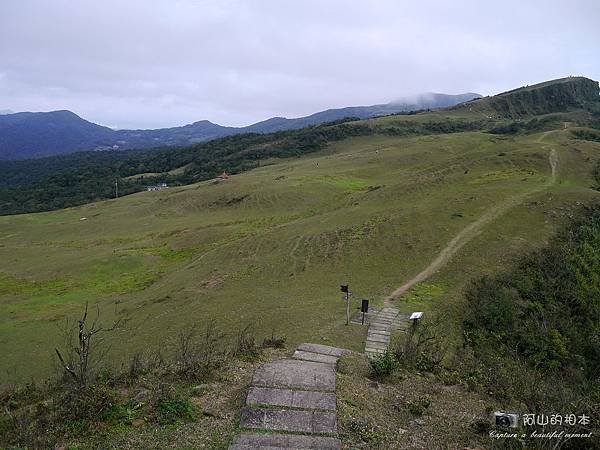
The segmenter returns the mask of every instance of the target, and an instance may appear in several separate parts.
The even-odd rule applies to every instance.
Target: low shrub
[[[262,349],[268,348],[281,349],[285,348],[286,340],[286,336],[281,336],[277,337],[274,332],[273,330],[271,337],[268,337],[263,340],[261,347]]]
[[[375,377],[382,377],[387,376],[393,373],[399,366],[399,364],[394,354],[390,351],[386,351],[385,353],[379,354],[369,358],[369,362],[371,367],[372,375]]]
[[[167,391],[163,391],[157,399],[155,406],[157,418],[159,423],[164,425],[171,424],[177,424],[183,422],[188,422],[196,420],[197,411],[197,407],[191,402],[189,398],[185,397],[180,393],[175,393]]]
[[[347,425],[348,429],[364,442],[367,442],[375,447],[379,447],[379,444],[382,440],[381,433],[375,421],[369,417],[359,417],[351,420]]]
[[[140,352],[136,352],[131,356],[129,364],[129,376],[131,379],[135,379],[147,372],[148,364],[145,360],[144,355]]]
[[[417,325],[412,325],[403,338],[396,347],[395,352],[396,358],[403,367],[420,371],[433,373],[438,372],[447,353],[448,347],[448,343],[443,334],[443,321],[435,314],[433,318],[427,319],[421,322]]]
[[[58,399],[55,411],[64,419],[73,421],[84,420],[94,421],[102,418],[121,401],[120,395],[115,389],[102,383],[98,383],[83,390],[78,390],[74,391],[70,390],[64,391],[64,395]]]
[[[431,398],[428,396],[424,396],[419,398],[409,401],[407,405],[409,410],[413,415],[418,416],[422,416],[428,409],[431,405]]]
[[[112,407],[105,411],[102,417],[103,420],[116,424],[123,425],[130,425],[136,417],[136,406],[129,404],[116,404],[112,406]]]
[[[259,353],[259,349],[256,343],[256,340],[253,328],[251,324],[249,324],[238,332],[234,346],[232,350],[233,356],[239,357],[243,360],[252,360],[258,357]]]
[[[181,331],[178,336],[175,358],[175,363],[178,374],[190,378],[196,379],[205,377],[213,370],[219,367],[223,364],[226,352],[222,343],[224,335],[216,329],[214,322],[209,322],[201,334],[197,326],[189,327]]]
[[[484,435],[489,434],[489,433],[491,429],[491,424],[489,420],[478,419],[474,421],[470,424],[470,426],[471,430],[475,433]]]

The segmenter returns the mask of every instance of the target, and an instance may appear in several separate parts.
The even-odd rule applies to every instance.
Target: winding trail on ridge
[[[535,193],[545,190],[556,182],[558,167],[558,155],[555,149],[551,149],[549,156],[549,162],[551,169],[551,176],[545,183],[529,191],[510,197],[485,213],[478,219],[469,225],[456,235],[440,253],[433,262],[417,275],[395,290],[385,299],[384,304],[390,306],[392,302],[408,291],[415,285],[427,279],[448,262],[455,253],[459,251],[462,247],[479,234],[486,225],[512,208],[520,204],[527,197]],[[543,139],[548,132],[546,132],[539,140]]]

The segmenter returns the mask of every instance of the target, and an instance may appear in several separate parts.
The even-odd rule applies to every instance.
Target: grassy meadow
[[[362,351],[366,329],[356,325],[346,326],[339,284],[349,282],[354,309],[364,297],[379,305],[389,293],[426,267],[456,234],[500,202],[530,192],[524,200],[488,224],[437,273],[395,303],[403,311],[447,309],[450,319],[452,307],[460,307],[461,291],[469,280],[511,264],[521,253],[541,245],[579,204],[596,201],[600,195],[591,189],[591,169],[600,155],[600,144],[572,139],[568,129],[510,137],[474,132],[411,137],[370,136],[350,138],[330,145],[324,151],[296,159],[278,160],[220,183],[211,181],[154,192],[144,192],[120,198],[52,212],[0,217],[0,354],[4,356],[0,381],[15,382],[52,374],[54,348],[60,341],[60,329],[66,318],[79,315],[85,302],[99,306],[102,321],[109,322],[117,317],[129,317],[128,328],[115,336],[111,347],[117,362],[122,364],[133,351],[169,348],[184,325],[214,322],[230,335],[250,323],[260,338],[273,332],[287,336],[290,345],[308,340]],[[551,148],[558,153],[558,170],[556,182],[549,186]],[[422,120],[417,116],[394,116],[374,120],[381,124],[396,120]]]

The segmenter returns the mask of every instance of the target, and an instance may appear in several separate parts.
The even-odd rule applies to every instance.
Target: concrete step
[[[390,340],[390,336],[388,335],[368,334],[366,340],[371,340],[383,342],[388,343]]]
[[[369,330],[373,329],[374,330],[386,331],[390,331],[392,327],[384,324],[372,324],[369,326]]]
[[[385,353],[387,350],[387,348],[375,347],[373,347],[369,345],[370,346],[365,346],[365,353],[374,352]]]
[[[365,355],[366,353],[367,357],[377,355],[386,353],[384,352],[386,351],[379,349],[372,349],[368,348],[365,351]]]
[[[373,349],[373,348],[377,349],[381,349],[385,351],[388,347],[388,345],[383,343],[371,341],[367,341],[365,345],[365,348],[369,348]]]
[[[350,351],[345,349],[329,346],[318,344],[304,343],[297,347],[297,350],[328,355],[332,356],[339,357],[346,353],[349,353]]]
[[[369,330],[367,334],[368,337],[373,337],[381,339],[385,339],[389,340],[391,336],[391,333],[382,334],[381,332],[376,332],[381,330]]]
[[[272,433],[259,433],[243,432],[238,435],[230,449],[231,450],[278,449],[310,449],[337,450],[341,449],[341,443],[339,439],[331,437],[284,434]]]
[[[368,334],[377,334],[383,336],[390,336],[391,334],[391,332],[386,330],[382,330],[370,329],[368,330]]]
[[[368,337],[372,337],[380,339],[384,339],[388,340],[391,338],[391,334],[389,333],[385,334],[374,332],[380,330],[369,330],[367,334]]]
[[[391,341],[390,340],[389,336],[385,336],[369,334],[367,337],[366,341],[369,342],[379,342],[387,344]]]
[[[241,420],[240,424],[241,428],[305,433],[320,434],[333,434],[337,432],[337,422],[335,412],[312,411],[258,408],[243,407],[241,413]]]
[[[286,389],[257,387],[253,386],[250,389],[245,403],[250,406],[255,405],[267,405],[308,409],[318,409],[336,411],[336,397],[334,393]]]
[[[296,350],[293,355],[293,358],[301,360],[317,362],[322,363],[333,364],[335,365],[338,359],[337,357],[323,354],[317,353],[308,352],[300,350]]]
[[[308,390],[314,390],[330,392],[335,392],[335,382],[336,378],[334,365],[294,359],[284,359],[263,364],[255,372],[252,382],[252,386],[263,387],[282,388]]]

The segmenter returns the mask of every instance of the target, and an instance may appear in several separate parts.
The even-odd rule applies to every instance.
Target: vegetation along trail
[[[456,235],[440,253],[430,265],[414,277],[392,292],[385,300],[385,305],[388,306],[395,300],[408,291],[415,285],[427,279],[447,263],[454,254],[459,251],[462,247],[479,234],[480,231],[488,224],[515,206],[519,204],[528,196],[546,189],[555,183],[558,169],[558,155],[555,149],[551,149],[549,155],[549,162],[551,169],[551,176],[544,184],[527,192],[522,193],[509,198],[491,209]],[[548,134],[546,132],[541,136],[540,141]]]

